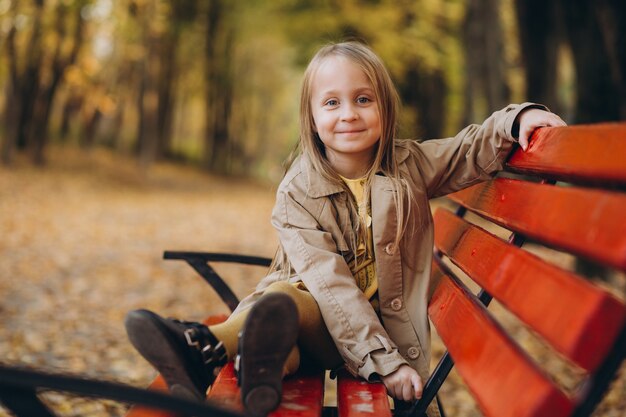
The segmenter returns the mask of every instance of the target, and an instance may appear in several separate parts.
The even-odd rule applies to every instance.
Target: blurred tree
[[[18,48],[23,51],[23,57],[19,56],[17,43],[18,31],[18,20],[17,2],[11,3],[11,24],[6,41],[7,51],[7,59],[9,67],[9,82],[6,90],[5,107],[5,136],[2,149],[2,159],[5,164],[11,164],[16,146],[19,150],[26,148],[28,135],[28,128],[34,109],[36,96],[40,87],[40,73],[43,56],[41,39],[43,30],[43,22],[44,0],[35,0],[31,6],[32,25],[29,38],[25,42],[26,48]]]
[[[446,121],[445,114],[445,102],[449,87],[446,79],[439,47],[433,48],[430,44],[428,49],[420,50],[418,46],[418,39],[412,39],[420,27],[429,26],[433,33],[443,34],[447,31],[445,19],[438,19],[437,13],[419,14],[420,5],[413,2],[399,1],[397,5],[399,23],[393,41],[404,45],[402,68],[397,86],[404,106],[411,110],[413,114],[414,125],[410,135],[425,138],[434,138],[443,136],[444,125]],[[423,22],[431,18],[435,20],[430,24]],[[425,40],[428,44],[435,41]]]
[[[603,36],[603,40],[608,52],[610,70],[610,74],[619,96],[619,120],[626,120],[626,16],[626,3],[620,0],[601,0],[597,2],[597,15],[600,22],[600,26]]]
[[[139,87],[137,100],[138,118],[137,140],[136,144],[140,162],[145,168],[155,160],[172,154],[171,149],[175,100],[180,71],[178,56],[180,37],[187,26],[196,19],[198,0],[143,0],[134,2],[132,6],[141,31],[141,44],[144,58],[136,62],[139,76]]]
[[[626,2],[615,0],[604,0],[600,1],[584,0],[567,1],[563,0],[538,1],[534,0],[517,0],[516,5],[519,27],[519,37],[526,75],[526,99],[545,103],[556,112],[562,111],[555,95],[558,87],[557,73],[559,48],[566,44],[571,49],[576,77],[575,86],[576,102],[574,106],[574,118],[569,122],[586,123],[622,119],[626,118],[626,35],[623,28],[626,23]]]
[[[158,158],[170,156],[173,130],[173,120],[176,91],[180,72],[178,54],[180,38],[184,30],[195,20],[198,9],[198,0],[168,0],[167,4],[169,11],[166,18],[167,22],[161,37],[161,46],[159,50],[159,65],[160,69],[157,82],[158,86],[157,148],[156,153]]]
[[[233,100],[232,53],[234,43],[235,31],[233,16],[235,6],[232,1],[216,0],[210,0],[206,9],[205,77],[206,85],[206,124],[204,150],[204,163],[207,169],[221,173],[229,173],[237,152],[236,142],[230,138],[229,125]]]
[[[556,68],[563,59],[563,44],[571,45],[577,76],[578,121],[585,114],[599,114],[588,106],[603,107],[600,119],[625,117],[625,88],[624,5],[616,0],[577,0],[564,5],[562,0],[537,1],[453,0],[443,2],[436,0],[229,0],[31,0],[23,2],[0,0],[0,30],[5,58],[0,64],[0,82],[4,82],[3,116],[6,120],[1,158],[8,162],[15,151],[27,147],[43,161],[48,121],[61,138],[79,135],[78,143],[86,147],[101,143],[123,151],[134,149],[145,167],[160,157],[178,157],[201,162],[207,169],[227,173],[259,172],[284,157],[297,137],[297,95],[302,69],[321,43],[355,38],[368,42],[384,60],[399,90],[404,105],[400,119],[400,137],[436,137],[455,132],[459,124],[478,121],[493,109],[501,106],[522,89],[522,71],[526,70],[526,98],[547,103],[556,112],[564,98]],[[516,4],[523,67],[515,67],[516,46],[503,40],[512,33],[509,4]]]
[[[503,107],[510,102],[510,92],[506,81],[503,38],[503,33],[500,20],[500,2],[496,0],[470,0],[467,4],[466,12],[462,27],[463,37],[463,46],[466,74],[465,79],[464,114],[462,121],[462,127],[483,119],[492,111]],[[477,105],[483,108],[476,109]]]
[[[558,10],[556,1],[534,0],[515,0],[517,21],[519,29],[519,38],[526,82],[525,99],[529,101],[546,104],[553,111],[560,114],[560,108],[557,99],[557,62],[559,45],[561,38],[561,27],[558,17]]]
[[[34,145],[34,162],[40,165],[44,163],[44,150],[48,142],[48,127],[54,98],[66,69],[75,62],[79,52],[84,42],[84,20],[81,15],[81,11],[88,1],[84,0],[79,0],[72,2],[58,2],[56,9],[56,15],[54,21],[54,29],[57,39],[53,49],[53,54],[49,67],[51,71],[47,82],[39,92],[36,103],[33,121],[33,127],[31,140]]]
[[[159,61],[158,48],[160,21],[157,14],[158,0],[136,1],[137,12],[136,17],[142,34],[143,58],[137,62],[139,77],[139,88],[137,97],[138,125],[136,146],[140,164],[145,168],[155,161],[157,154],[158,132],[158,110],[159,102],[158,85]]]
[[[626,5],[622,2],[603,2],[603,8],[606,12],[601,14],[598,2],[590,0],[581,0],[569,1],[559,0],[569,42],[572,49],[576,74],[576,92],[575,119],[577,123],[586,123],[611,120],[620,120],[620,87],[616,82],[611,70],[611,55],[617,55],[612,49],[615,45],[610,42],[605,42],[603,35],[602,27],[608,24],[612,26],[617,22],[610,15],[617,17],[623,16]],[[608,22],[603,22],[599,18],[607,18]]]
[[[16,146],[20,149],[31,148],[34,162],[40,165],[45,162],[44,150],[48,142],[48,127],[54,98],[66,69],[75,62],[84,40],[84,21],[81,16],[82,9],[89,1],[79,0],[68,2],[58,2],[51,6],[53,14],[45,14],[46,8],[44,0],[34,0],[34,10],[24,10],[32,12],[32,21],[30,25],[30,35],[23,57],[19,57],[17,18],[17,2],[12,3],[13,21],[7,40],[8,58],[12,83],[7,90],[6,102],[10,103],[5,114],[7,126],[3,147],[2,158],[5,163],[10,163]]]

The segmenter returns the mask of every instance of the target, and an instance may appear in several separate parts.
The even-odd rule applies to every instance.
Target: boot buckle
[[[184,335],[188,345],[192,347],[197,347],[195,348],[200,349],[200,344],[197,340],[193,340],[196,338],[196,334],[197,334],[196,330],[192,328],[185,329],[184,334]]]

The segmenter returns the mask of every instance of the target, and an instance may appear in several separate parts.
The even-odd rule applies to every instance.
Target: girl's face
[[[310,103],[316,131],[326,148],[326,156],[332,166],[337,161],[371,162],[375,152],[375,146],[381,137],[381,125],[378,106],[373,87],[360,67],[346,58],[339,56],[330,56],[323,61],[318,68],[312,80],[311,103]]]

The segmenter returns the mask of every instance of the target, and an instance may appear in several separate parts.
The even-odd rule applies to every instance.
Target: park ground
[[[225,251],[272,257],[277,240],[269,222],[275,186],[260,182],[211,176],[191,167],[157,164],[145,173],[132,160],[102,151],[86,153],[72,149],[52,149],[47,167],[37,168],[19,159],[12,168],[0,168],[0,361],[121,382],[137,386],[146,386],[156,374],[127,343],[122,320],[128,310],[146,307],[166,315],[198,321],[210,313],[226,313],[227,309],[207,285],[185,263],[161,260],[163,250]],[[560,372],[568,365],[544,352],[545,348],[496,304],[493,309],[498,317],[520,335],[522,342],[539,361],[549,361],[559,383],[572,391],[581,380],[577,371]],[[123,416],[126,406],[107,401],[89,401],[49,392],[45,398],[63,416]],[[448,415],[471,417],[481,415],[455,372],[441,394]],[[594,416],[615,417],[626,415],[626,373],[623,365],[620,378],[615,383]],[[222,266],[219,270],[240,297],[251,291],[264,271],[250,267]],[[623,275],[616,275],[603,285],[623,300],[626,286]],[[441,356],[442,347],[435,334],[433,345],[434,357]],[[571,260],[554,258],[557,263],[571,264]],[[9,415],[0,408],[0,416]]]

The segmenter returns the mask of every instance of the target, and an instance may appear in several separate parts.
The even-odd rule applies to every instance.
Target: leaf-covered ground
[[[0,361],[144,386],[154,378],[155,372],[135,352],[127,341],[123,327],[124,314],[133,308],[149,308],[167,316],[198,320],[211,313],[226,313],[227,309],[205,283],[187,266],[180,262],[164,261],[160,257],[164,249],[234,252],[272,256],[277,241],[269,222],[274,190],[270,185],[208,176],[190,168],[159,165],[143,175],[132,162],[104,152],[86,154],[67,149],[55,149],[47,168],[38,169],[20,161],[11,170],[0,167]],[[49,392],[44,399],[63,416],[122,416],[127,406],[111,402],[86,400]],[[559,383],[573,390],[581,377],[574,371],[560,372],[567,365],[550,354],[496,305],[495,312],[518,333],[533,355],[543,362],[547,360]],[[458,376],[454,373],[441,395],[449,415],[479,416],[471,397],[460,385]],[[260,269],[225,266],[219,269],[240,297],[249,292],[263,273]],[[622,377],[616,382],[595,415],[610,417],[626,414],[626,377],[622,369]],[[611,290],[623,298],[624,277],[615,277]],[[437,356],[443,350],[436,339],[433,350]],[[0,406],[0,416],[8,415]]]

